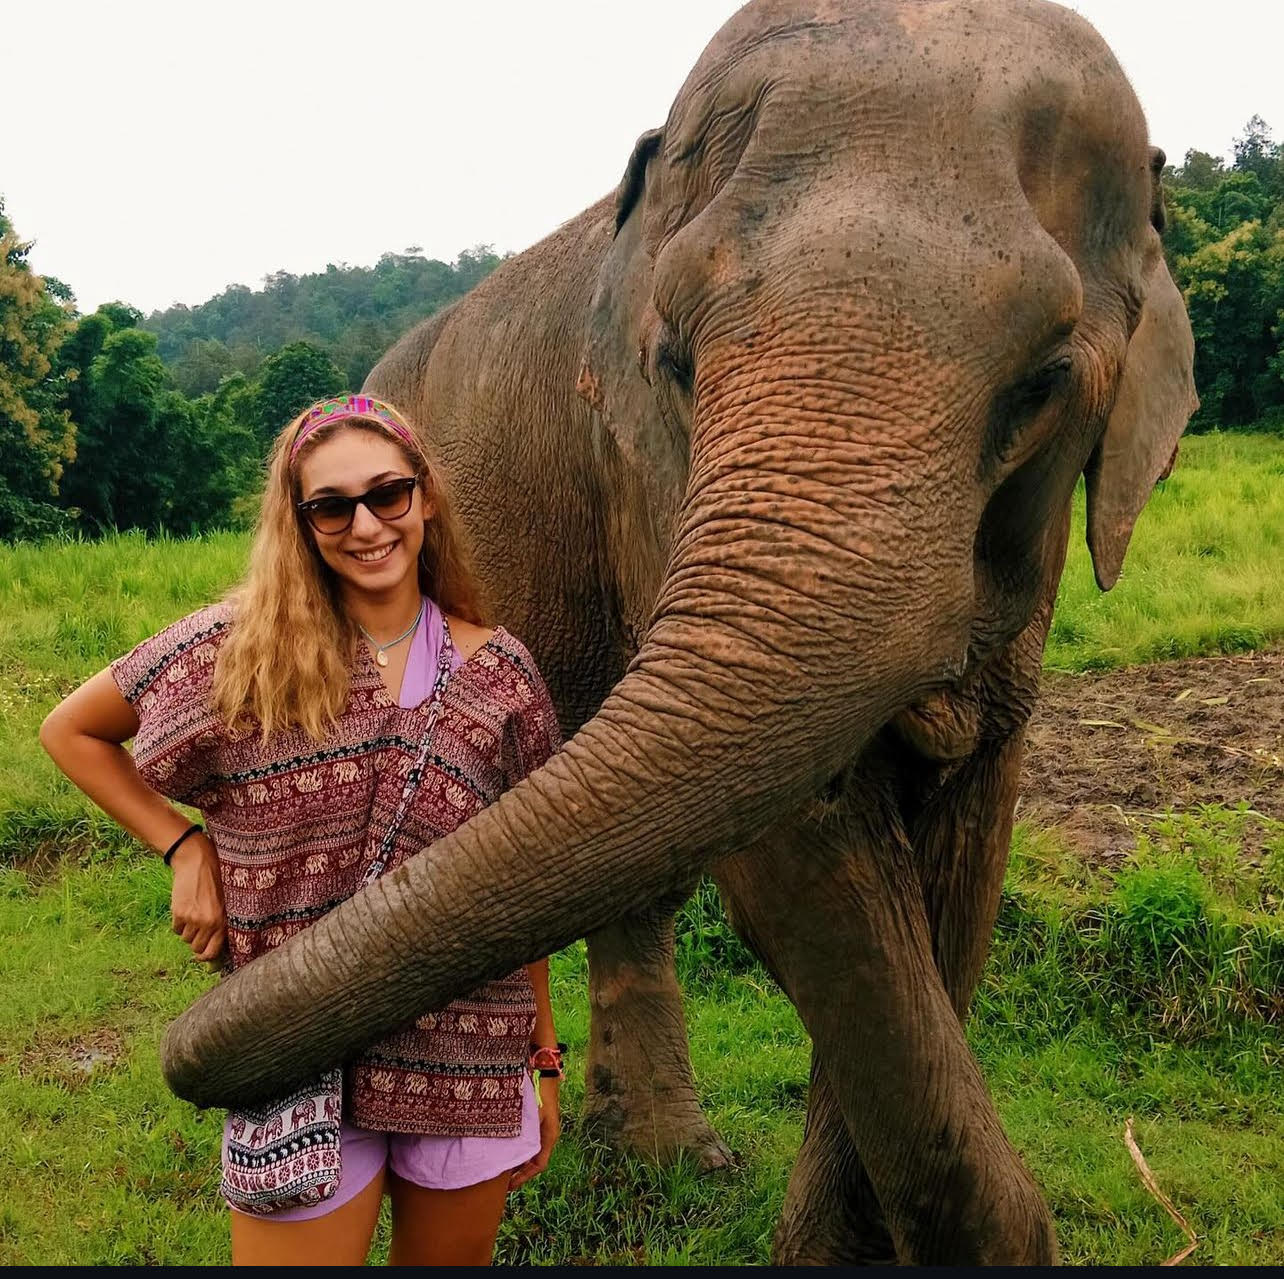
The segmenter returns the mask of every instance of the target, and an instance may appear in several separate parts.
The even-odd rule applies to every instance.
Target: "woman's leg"
[[[433,1190],[418,1186],[388,1171],[388,1184],[392,1207],[392,1238],[389,1265],[486,1266],[491,1264],[496,1235],[503,1212],[511,1169],[489,1180],[455,1190]]]
[[[353,1198],[329,1214],[303,1221],[277,1221],[236,1211],[230,1212],[233,1265],[361,1265],[365,1263],[378,1218],[385,1176],[382,1168],[367,1186]]]

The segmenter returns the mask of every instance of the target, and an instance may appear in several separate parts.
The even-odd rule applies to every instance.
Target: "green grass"
[[[1061,585],[1046,655],[1049,667],[1074,671],[1112,668],[1166,659],[1252,650],[1280,640],[1284,630],[1284,437],[1216,433],[1184,439],[1175,473],[1158,487],[1139,519],[1119,583],[1105,596],[1096,588],[1085,544],[1085,510],[1082,484],[1076,496],[1069,558]]]
[[[1143,1021],[1147,1033],[1180,1045],[1236,1033],[1244,1024],[1271,1025],[1284,1020],[1284,924],[1280,918],[1279,862],[1284,854],[1284,825],[1246,807],[1208,806],[1151,820],[1134,853],[1109,869],[1084,864],[1062,848],[1056,829],[1033,832],[1017,826],[992,958],[1002,983],[983,983],[977,1011],[1000,1018],[1016,1038],[1033,1026],[1036,1036],[1072,1035],[1087,1014],[1109,1026]],[[1254,863],[1240,854],[1249,824],[1264,833],[1268,854]]]
[[[242,571],[247,547],[245,535],[225,534],[180,541],[130,534],[96,542],[0,545],[0,760],[0,860],[37,855],[43,843],[76,817],[89,817],[92,807],[53,767],[36,741],[40,721],[58,700],[133,645],[184,614],[219,597]]]
[[[1278,1030],[1281,926],[1270,859],[1242,866],[1233,885],[1213,865],[1257,817],[1246,810],[1212,810],[1155,822],[1136,856],[1110,874],[1074,865],[1053,832],[1019,831],[992,955],[969,1030],[1010,1135],[1049,1197],[1066,1261],[1103,1264],[1152,1264],[1180,1248],[1182,1236],[1140,1185],[1121,1139],[1127,1117],[1160,1183],[1202,1236],[1196,1259],[1207,1264],[1284,1264],[1284,1097],[1277,1085],[1284,1049]],[[168,878],[160,864],[124,842],[69,861],[43,883],[17,870],[0,871],[0,979],[7,996],[0,1009],[0,1154],[0,1262],[201,1264],[228,1260],[227,1226],[217,1200],[218,1116],[196,1111],[171,1097],[160,1078],[156,1048],[164,1025],[210,981],[167,929]],[[500,1260],[532,1263],[763,1264],[802,1131],[808,1071],[807,1039],[793,1010],[728,929],[711,888],[705,884],[680,915],[678,961],[686,995],[694,1065],[706,1110],[737,1156],[735,1169],[701,1178],[690,1165],[659,1169],[616,1157],[574,1132],[580,1081],[567,1081],[565,1107],[571,1122],[548,1173],[514,1198],[500,1236]],[[554,957],[553,984],[559,1031],[580,1059],[588,1032],[583,945]],[[1160,868],[1181,885],[1200,872],[1199,911],[1170,910],[1170,889],[1143,876]],[[1284,849],[1284,825],[1268,823],[1268,837]],[[1155,916],[1174,923],[1167,933],[1150,929]],[[385,1219],[375,1257],[387,1250]]]

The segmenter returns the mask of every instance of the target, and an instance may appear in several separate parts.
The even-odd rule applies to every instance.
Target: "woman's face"
[[[417,563],[424,538],[424,521],[433,514],[419,484],[415,486],[407,511],[394,519],[381,519],[365,504],[357,503],[348,529],[331,534],[307,526],[321,557],[346,589],[382,596],[398,589],[407,578],[416,579]],[[299,469],[300,500],[306,502],[325,497],[356,497],[400,479],[413,478],[414,471],[401,448],[383,434],[368,430],[341,429],[305,454]]]

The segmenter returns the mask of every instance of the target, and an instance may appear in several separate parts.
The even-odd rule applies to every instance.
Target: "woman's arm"
[[[553,1017],[549,984],[549,959],[542,959],[526,966],[534,990],[536,1007],[536,1017],[533,1035],[533,1045],[541,1047],[556,1047],[557,1041]]]
[[[539,1088],[541,1145],[538,1153],[512,1173],[508,1189],[515,1189],[546,1169],[553,1148],[561,1132],[559,1091],[560,1078],[541,1075],[535,1084]],[[553,1018],[549,985],[549,964],[547,958],[526,966],[535,993],[536,1013],[533,1044],[542,1047],[555,1047],[557,1042]]]
[[[159,852],[165,850],[190,824],[188,818],[144,782],[123,742],[134,736],[139,726],[137,714],[121,694],[108,670],[97,673],[50,712],[40,727],[40,742],[59,768],[84,793],[130,833]],[[213,960],[221,952],[226,931],[216,852],[207,837],[200,833],[185,840],[171,860],[175,873],[171,904],[174,930],[201,960]]]

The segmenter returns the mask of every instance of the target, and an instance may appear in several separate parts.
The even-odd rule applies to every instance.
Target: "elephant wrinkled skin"
[[[1090,543],[1101,584],[1114,583],[1132,526],[1194,406],[1189,323],[1160,255],[1159,168],[1136,97],[1108,48],[1077,14],[1040,0],[752,0],[713,39],[678,94],[663,128],[642,135],[618,189],[409,335],[373,371],[366,388],[407,408],[444,461],[502,618],[534,651],[572,735],[562,753],[471,822],[202,998],[169,1029],[163,1063],[174,1091],[202,1105],[244,1103],[282,1089],[480,982],[591,933],[594,1023],[589,1108],[627,1143],[722,1153],[694,1103],[666,919],[701,872],[714,867],[732,918],[796,1004],[815,1044],[807,1130],[775,1242],[778,1261],[1040,1262],[1056,1258],[1049,1211],[1002,1129],[961,1027],[992,931],[1012,820],[1022,743],[1066,546],[1073,485],[1088,473]]]

